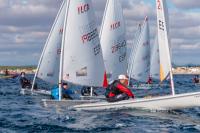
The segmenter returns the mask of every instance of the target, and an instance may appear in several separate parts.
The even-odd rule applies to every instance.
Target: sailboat
[[[162,96],[146,98],[136,99],[131,99],[113,103],[104,102],[100,102],[85,104],[81,104],[73,106],[74,109],[79,110],[97,110],[114,109],[135,108],[141,109],[156,110],[166,110],[181,109],[186,108],[199,107],[200,105],[200,92],[189,93],[181,94],[175,94],[175,90],[174,86],[171,62],[169,44],[169,39],[170,39],[168,35],[169,31],[169,28],[167,16],[166,1],[164,0],[156,0],[157,20],[157,24],[158,42],[159,46],[160,62],[160,79],[161,81],[165,80],[168,76],[170,77],[171,85],[171,95]]]
[[[33,81],[31,89],[21,89],[21,93],[24,94],[36,94],[51,95],[51,92],[47,90],[41,89],[34,90],[34,85],[36,81],[36,78],[39,78],[53,85],[58,83],[60,59],[61,47],[63,31],[64,22],[65,12],[66,14],[67,2],[65,1],[64,0],[61,6],[55,19],[55,21],[50,32],[45,45],[39,61]]]
[[[100,32],[100,41],[102,48],[104,61],[108,80],[110,82],[116,79],[117,79],[118,75],[122,74],[126,74],[127,72],[127,46],[125,35],[126,31],[125,30],[125,25],[122,7],[121,4],[119,0],[107,0],[106,6],[105,8],[104,15]]]
[[[131,82],[129,82],[129,86],[135,89],[151,89],[160,87],[161,84],[158,84],[155,82],[151,84],[146,83],[150,77],[152,80],[159,81],[160,77],[160,69],[159,50],[158,39],[157,35],[156,35],[154,43],[150,45],[150,41],[149,27],[147,17],[146,17],[144,22],[142,26],[140,24],[139,26],[140,28],[136,31],[137,38],[135,38],[134,42],[134,47],[130,48],[132,49],[129,59],[128,70],[129,79],[133,79],[136,80],[135,84],[134,84]],[[142,45],[146,43],[144,42],[148,42],[149,44],[144,46]]]
[[[134,52],[133,50],[130,57],[132,57],[132,61],[130,58],[129,61],[130,61],[129,66],[129,77],[140,82],[146,83],[149,77],[150,71],[150,36],[149,31],[148,18],[146,17],[142,26],[141,29],[140,33],[137,39],[136,46],[134,48]]]
[[[67,104],[73,105],[73,103],[79,103],[90,102],[94,100],[63,100],[61,96],[62,96],[62,83],[65,82],[77,85],[96,87],[104,87],[107,83],[105,68],[103,58],[96,22],[96,18],[94,12],[91,0],[68,0],[65,10],[64,24],[62,40],[61,49],[60,63],[59,74],[59,100],[54,100],[44,99],[42,100],[45,105],[53,103],[60,103],[64,102]]]

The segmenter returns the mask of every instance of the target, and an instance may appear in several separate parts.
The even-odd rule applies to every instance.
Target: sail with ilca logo
[[[100,40],[102,48],[104,61],[107,74],[107,77],[109,81],[113,81],[113,80],[117,79],[118,75],[127,73],[127,53],[126,48],[127,44],[125,34],[125,24],[124,19],[123,12],[120,1],[118,0],[107,0],[107,2],[104,13],[103,21],[101,26],[100,35]]]

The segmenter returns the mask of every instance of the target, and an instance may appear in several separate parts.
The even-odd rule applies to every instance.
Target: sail
[[[134,38],[133,44],[132,44],[129,56],[128,61],[128,66],[127,73],[129,76],[131,72],[131,68],[133,67],[133,63],[132,65],[135,53],[136,50],[138,45],[136,44],[138,44],[138,40],[141,33],[141,24],[139,24],[138,28],[135,33]]]
[[[132,63],[133,67],[132,66],[130,77],[138,81],[145,82],[147,81],[150,73],[150,42],[149,29],[148,20],[146,17],[143,25],[142,30],[139,37],[136,51],[135,52],[134,58]]]
[[[43,79],[43,80],[53,84],[57,84],[58,83],[59,73],[60,55],[61,49],[62,37],[64,22],[65,15],[67,4],[68,3],[64,0],[58,13],[56,18],[49,35],[42,53],[36,74],[37,77]]]
[[[153,79],[160,80],[160,63],[159,50],[158,39],[157,35],[156,35],[153,46],[152,45],[151,56],[151,60],[150,71],[150,75]]]
[[[104,16],[101,28],[100,36],[100,40],[102,48],[105,66],[107,74],[107,77],[109,81],[115,80],[118,76],[120,74],[126,74],[127,72],[127,54],[126,47],[127,45],[125,37],[125,23],[124,21],[122,8],[120,3],[119,0],[107,0],[106,8],[105,9]]]
[[[61,76],[62,80],[68,82],[75,84],[87,86],[103,86],[105,69],[104,65],[102,52],[96,23],[96,18],[94,13],[93,6],[91,0],[69,0],[67,11],[65,18],[64,35],[63,37],[61,59],[62,57]]]
[[[171,71],[171,63],[170,54],[169,43],[170,41],[168,36],[169,32],[168,15],[166,5],[166,1],[164,0],[157,0],[156,3],[157,15],[157,19],[158,41],[159,46],[160,62],[160,79],[161,81],[165,80],[167,76],[168,76]]]

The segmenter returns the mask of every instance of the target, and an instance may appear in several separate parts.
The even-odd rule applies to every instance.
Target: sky
[[[51,27],[62,2],[62,0],[0,0],[0,66],[5,65],[37,65],[40,56],[43,48]],[[169,11],[170,33],[172,49],[172,62],[178,65],[193,64],[200,65],[200,4],[199,0],[167,0]],[[155,0],[121,0],[122,6],[123,7],[126,24],[126,30],[128,45],[131,46],[136,29],[139,23],[143,21],[146,15],[148,16],[150,23],[151,44],[155,36],[156,26],[156,19]],[[107,0],[92,0],[97,18],[97,23],[100,28],[102,20],[105,5]]]

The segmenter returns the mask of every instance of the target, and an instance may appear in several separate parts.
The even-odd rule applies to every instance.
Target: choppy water
[[[200,132],[200,108],[187,109],[168,112],[153,112],[134,110],[126,110],[99,112],[94,112],[72,111],[62,110],[58,108],[45,108],[40,105],[40,100],[44,97],[36,96],[24,96],[19,94],[19,88],[17,79],[13,79],[5,80],[0,79],[0,132],[4,133],[17,132],[21,133],[26,132],[49,132],[67,132],[101,132],[124,133],[142,133],[140,132],[149,133],[172,133],[170,132],[183,133]],[[177,93],[200,91],[200,86],[196,86],[191,83],[192,76],[178,75],[180,76],[175,76],[175,84]],[[163,89],[158,89],[146,91],[134,91],[136,94],[136,96],[142,96],[144,93],[149,94],[154,94],[156,95],[161,92],[168,93],[170,92],[168,88],[161,88]]]

